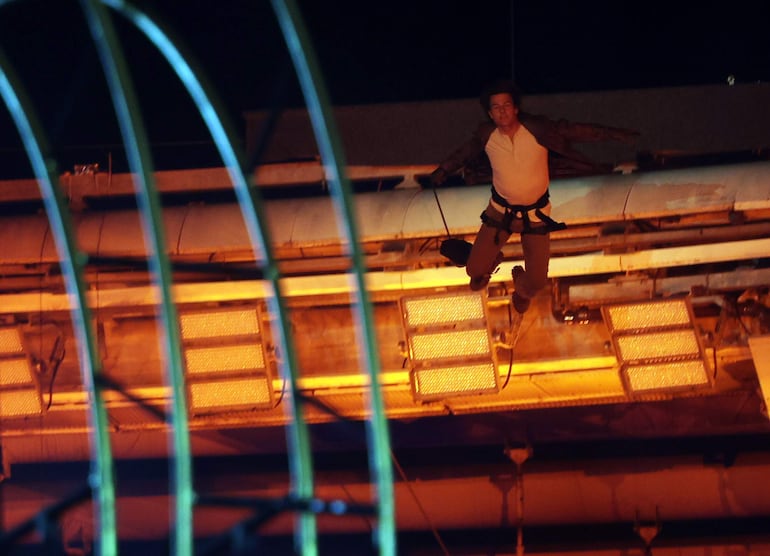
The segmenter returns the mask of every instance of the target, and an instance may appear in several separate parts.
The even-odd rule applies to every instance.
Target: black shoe
[[[472,277],[470,283],[470,289],[473,291],[477,291],[482,289],[487,286],[491,278],[491,275],[485,275],[478,277]]]
[[[469,257],[472,246],[472,244],[464,240],[456,238],[448,238],[443,240],[440,246],[440,253],[456,265],[460,267],[465,266]]]
[[[516,311],[521,314],[525,313],[528,309],[530,305],[530,300],[518,294],[515,290],[512,296],[512,303]],[[517,278],[524,273],[524,268],[519,265],[515,265],[512,270],[513,284],[515,289]]]
[[[530,299],[525,298],[519,295],[515,290],[512,296],[512,303],[516,311],[521,314],[525,313],[528,309],[530,305]]]

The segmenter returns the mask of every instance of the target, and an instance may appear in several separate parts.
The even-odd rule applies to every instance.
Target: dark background
[[[525,93],[540,94],[727,83],[746,83],[770,80],[770,39],[762,2],[668,2],[649,0],[644,2],[501,0],[466,2],[399,0],[384,2],[300,0],[300,6],[333,104],[342,105],[475,97],[486,82],[497,77],[514,77]],[[97,162],[104,168],[110,159],[114,171],[125,171],[120,136],[100,65],[77,0],[0,0],[0,46],[31,98],[61,171],[71,169],[74,164]],[[192,55],[216,91],[238,137],[243,137],[243,112],[270,108],[277,97],[283,107],[304,106],[272,7],[267,0],[174,0],[132,3],[156,17]],[[115,20],[135,84],[157,169],[220,165],[194,106],[154,47],[117,14]],[[4,105],[0,110],[0,179],[32,175],[14,125]],[[288,71],[287,86],[280,87],[281,75]]]

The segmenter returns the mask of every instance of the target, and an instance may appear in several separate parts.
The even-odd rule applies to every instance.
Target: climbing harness
[[[522,233],[539,234],[543,235],[553,231],[563,230],[567,227],[565,223],[556,221],[542,211],[549,203],[549,191],[547,190],[536,202],[529,205],[512,205],[492,187],[491,192],[492,200],[506,209],[502,220],[497,221],[482,213],[481,218],[484,223],[490,226],[506,230],[509,234],[514,232],[512,225],[515,220],[522,220]],[[533,226],[528,213],[533,210],[537,218],[545,224],[542,226]]]

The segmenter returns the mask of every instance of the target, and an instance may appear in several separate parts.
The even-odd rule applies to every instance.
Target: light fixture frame
[[[437,401],[452,397],[497,394],[500,390],[500,381],[495,347],[493,337],[489,327],[489,312],[486,295],[482,292],[450,292],[400,297],[399,304],[403,329],[405,335],[406,357],[409,364],[409,373],[411,392],[416,403]],[[445,334],[471,332],[477,330],[483,330],[489,350],[482,355],[466,355],[451,357],[423,358],[419,359],[415,357],[412,340],[416,335]],[[477,296],[481,307],[481,312],[472,318],[461,320],[444,320],[434,323],[422,323],[415,325],[409,322],[408,303],[422,301],[430,303],[442,298],[453,299]],[[420,374],[424,372],[440,372],[460,368],[483,367],[490,366],[489,386],[485,387],[465,390],[461,389],[427,392],[421,389]]]
[[[631,397],[637,399],[667,393],[679,393],[699,391],[713,387],[713,378],[705,352],[703,341],[696,328],[693,308],[689,297],[681,297],[635,302],[625,302],[602,306],[601,310],[603,319],[611,336],[613,347],[620,366],[619,371],[626,393]],[[641,334],[654,334],[679,333],[683,331],[691,332],[698,350],[688,354],[645,357],[624,359],[622,354],[621,339]],[[641,390],[635,389],[628,371],[644,366],[684,363],[685,362],[697,362],[702,364],[704,381],[699,383],[689,383],[670,386],[665,385]],[[647,311],[652,311],[656,305],[661,306],[673,303],[682,303],[687,315],[687,322],[659,325],[630,327],[618,329],[613,324],[610,312],[619,307],[639,307]]]
[[[268,357],[268,348],[264,331],[265,323],[261,309],[258,305],[205,308],[189,308],[180,312],[180,330],[182,319],[190,315],[254,312],[257,326],[257,331],[225,336],[199,337],[192,339],[181,337],[184,354],[185,372],[185,387],[189,413],[193,417],[274,408],[274,393],[270,369],[271,363]],[[257,367],[227,370],[215,370],[190,373],[188,369],[188,350],[198,348],[226,348],[255,344],[261,352],[263,367]],[[191,388],[205,384],[220,384],[241,380],[250,380],[263,381],[268,394],[267,400],[234,405],[195,407]]]
[[[29,377],[29,381],[21,384],[16,384],[0,385],[0,396],[5,396],[12,395],[16,393],[27,393],[32,392],[37,402],[37,407],[35,411],[9,414],[4,413],[5,403],[0,401],[0,419],[23,418],[36,415],[41,415],[44,411],[40,382],[38,374],[34,370],[32,360],[26,347],[24,335],[21,329],[18,325],[6,326],[0,326],[0,332],[7,330],[14,330],[17,336],[20,350],[0,352],[0,361],[15,361],[20,360],[25,362]]]

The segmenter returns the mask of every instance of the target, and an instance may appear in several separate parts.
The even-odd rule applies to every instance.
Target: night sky
[[[662,2],[491,0],[468,2],[397,0],[386,2],[300,0],[300,5],[332,102],[339,105],[475,97],[489,79],[513,76],[526,93],[534,94],[726,83],[732,76],[737,84],[770,80],[770,39],[762,2]],[[0,47],[20,77],[34,105],[61,168],[67,169],[80,157],[103,158],[106,151],[120,150],[120,138],[100,66],[77,0],[0,0]],[[242,138],[243,112],[270,107],[277,97],[286,108],[304,105],[275,18],[268,0],[167,0],[133,2],[158,17],[194,57],[219,96],[238,134]],[[174,165],[172,154],[187,150],[206,151],[209,139],[192,104],[158,53],[118,15],[115,21],[134,80],[153,149],[159,160]],[[0,110],[0,178],[14,177],[27,166],[14,126],[4,106]],[[279,85],[288,67],[286,86]]]

